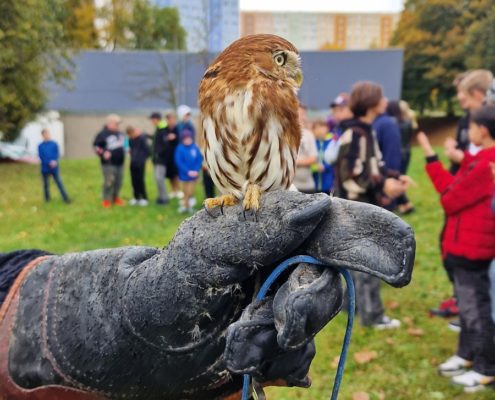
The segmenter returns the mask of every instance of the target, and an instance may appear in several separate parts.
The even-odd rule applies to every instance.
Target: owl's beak
[[[296,84],[297,82],[298,87],[302,87],[301,86],[303,82],[303,76],[302,71],[299,70],[296,74],[295,78]]]

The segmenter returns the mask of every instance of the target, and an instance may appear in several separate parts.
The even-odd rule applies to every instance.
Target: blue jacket
[[[401,138],[399,124],[394,118],[386,114],[382,114],[376,118],[372,125],[376,133],[378,143],[386,168],[390,170],[400,171],[401,163]]]
[[[192,145],[186,146],[180,143],[175,152],[175,161],[178,171],[179,179],[182,181],[190,181],[198,178],[193,178],[188,175],[188,171],[195,171],[199,172],[202,166],[203,158],[199,148],[194,142]]]
[[[38,147],[38,151],[39,157],[41,161],[41,171],[43,174],[53,172],[57,172],[58,170],[59,151],[57,143],[52,140],[47,141],[43,141]],[[52,161],[56,161],[58,165],[54,168],[51,168],[49,164]]]
[[[316,140],[316,146],[318,151],[318,155],[317,164],[323,164],[325,170],[321,172],[314,171],[313,176],[315,182],[316,192],[322,192],[329,193],[333,187],[334,175],[334,169],[332,165],[324,161],[324,155],[325,151],[334,138],[334,135],[329,132],[324,140]]]

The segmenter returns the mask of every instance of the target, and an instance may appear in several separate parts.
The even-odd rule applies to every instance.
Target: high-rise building
[[[383,48],[388,47],[392,35],[400,16],[399,12],[381,13],[363,13],[354,12],[350,13],[314,12],[250,11],[241,11],[241,36],[259,33],[272,33],[284,37],[293,43],[299,50],[352,49]]]
[[[176,7],[179,11],[181,24],[187,32],[187,50],[194,52],[207,50],[213,52],[218,52],[222,50],[226,47],[233,41],[239,38],[239,0],[150,0],[150,2],[162,7]]]

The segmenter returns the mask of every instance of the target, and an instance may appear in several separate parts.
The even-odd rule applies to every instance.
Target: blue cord
[[[332,391],[331,400],[337,400],[340,386],[343,376],[346,359],[351,338],[355,312],[355,287],[350,272],[347,270],[335,267],[343,276],[346,282],[348,295],[348,316],[347,325],[338,366]],[[307,263],[327,267],[331,267],[310,256],[300,255],[288,259],[277,266],[268,277],[260,289],[256,297],[257,302],[263,300],[271,286],[276,280],[286,269],[292,265],[302,263]],[[248,400],[249,396],[250,376],[246,373],[243,378],[242,400]]]

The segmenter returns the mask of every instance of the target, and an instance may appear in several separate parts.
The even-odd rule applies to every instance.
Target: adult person
[[[383,206],[390,204],[392,200],[405,192],[411,182],[408,177],[400,176],[398,172],[386,168],[381,156],[372,126],[375,119],[385,111],[385,104],[382,87],[372,82],[363,81],[354,85],[350,97],[350,108],[355,118],[347,124],[347,129],[340,138],[340,144],[335,171],[336,177],[335,194],[343,198]],[[356,286],[356,298],[358,315],[363,326],[371,326],[378,329],[396,328],[400,326],[400,321],[386,316],[380,294],[380,281],[356,271],[353,275]]]
[[[123,166],[125,158],[124,144],[125,142],[125,135],[119,131],[119,126],[121,122],[119,115],[115,114],[109,114],[106,118],[106,123],[102,130],[96,136],[93,143],[95,152],[100,158],[104,182],[103,185],[103,208],[109,208],[113,204],[121,207],[126,203],[118,196],[122,185],[123,177]]]
[[[49,181],[49,177],[52,176],[56,184],[65,203],[70,203],[69,197],[67,194],[59,174],[59,151],[58,144],[52,140],[48,129],[43,129],[41,133],[43,140],[41,144],[39,145],[38,150],[39,157],[41,161],[41,172],[43,180],[44,198],[46,202],[50,201]]]
[[[318,153],[314,136],[312,132],[307,127],[307,121],[306,106],[300,104],[298,109],[299,117],[299,122],[301,126],[302,135],[298,155],[296,161],[296,169],[293,184],[300,191],[306,193],[314,193],[316,189],[315,182],[313,178],[313,173],[311,167],[317,163],[317,159]]]

